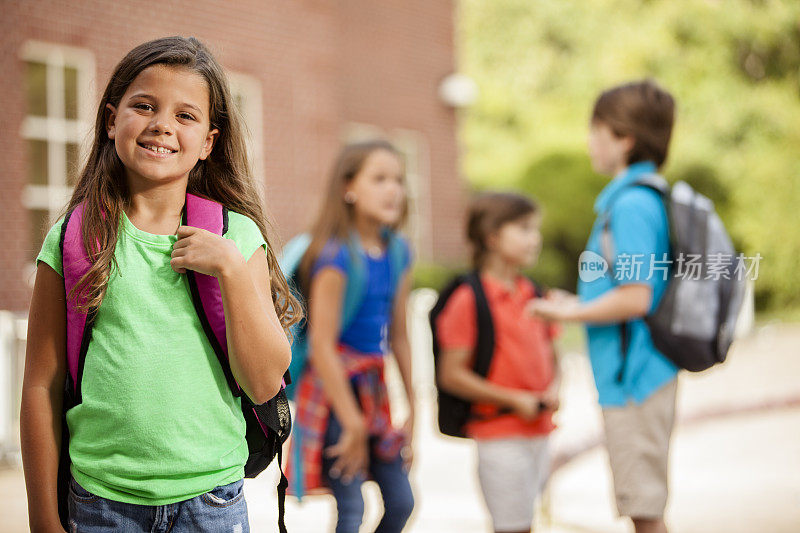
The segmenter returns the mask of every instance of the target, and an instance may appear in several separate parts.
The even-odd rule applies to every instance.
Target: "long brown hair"
[[[345,201],[345,194],[347,186],[359,173],[368,157],[375,151],[384,150],[396,155],[402,164],[403,159],[397,149],[386,140],[372,140],[346,145],[340,152],[331,170],[326,194],[324,195],[318,216],[311,229],[311,242],[299,265],[298,276],[301,290],[308,294],[312,267],[327,243],[332,239],[342,242],[348,241],[352,227],[354,206]],[[401,217],[390,229],[395,230],[402,226],[407,216],[408,203],[406,198]]]
[[[79,295],[79,306],[85,311],[97,311],[105,294],[113,267],[117,268],[114,255],[121,215],[130,199],[124,167],[106,130],[107,104],[118,107],[127,88],[144,69],[159,64],[181,67],[201,75],[208,85],[210,106],[210,127],[220,130],[208,159],[199,160],[188,176],[187,192],[211,199],[238,213],[249,217],[256,223],[267,242],[267,257],[271,280],[271,295],[277,313],[285,329],[301,319],[301,308],[291,293],[279,266],[267,231],[270,226],[263,210],[248,158],[240,115],[233,102],[223,69],[205,46],[195,38],[167,37],[143,43],[132,50],[115,67],[98,107],[92,148],[67,209],[71,210],[84,203],[82,235],[92,266],[75,287],[71,296]]]
[[[520,194],[505,192],[486,192],[477,196],[470,204],[468,210],[466,231],[468,240],[472,247],[472,261],[474,269],[481,269],[489,252],[488,239],[491,234],[497,231],[505,224],[516,221],[539,211],[538,206],[534,200]]]

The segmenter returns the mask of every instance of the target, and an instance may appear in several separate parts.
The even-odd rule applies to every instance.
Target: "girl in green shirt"
[[[147,42],[131,50],[116,67],[102,97],[96,119],[93,146],[67,210],[83,207],[83,238],[92,266],[76,287],[82,308],[95,316],[82,374],[80,403],[66,411],[70,457],[69,528],[74,531],[249,531],[242,481],[248,451],[240,398],[234,396],[194,309],[185,275],[186,269],[218,278],[225,314],[230,367],[238,385],[256,405],[277,394],[291,355],[286,328],[298,320],[297,303],[291,295],[266,236],[266,222],[248,163],[241,124],[222,69],[205,46],[194,38],[171,37]],[[57,480],[61,434],[62,395],[66,376],[66,294],[59,241],[63,219],[52,226],[37,260],[37,274],[31,306],[22,404],[21,435],[31,531],[64,531],[58,513]],[[223,236],[179,223],[188,192],[218,202],[230,210],[228,230]]]

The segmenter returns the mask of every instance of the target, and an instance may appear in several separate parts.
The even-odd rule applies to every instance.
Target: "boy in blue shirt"
[[[586,323],[590,358],[603,414],[607,445],[619,514],[632,519],[637,533],[667,532],[663,517],[667,501],[669,441],[674,423],[677,367],[655,348],[643,317],[655,310],[669,280],[669,242],[667,213],[659,193],[634,183],[645,175],[656,173],[666,159],[674,118],[674,101],[671,95],[650,80],[614,87],[601,94],[594,106],[589,137],[589,152],[595,171],[614,177],[597,198],[594,208],[597,216],[582,260],[603,266],[599,271],[582,268],[577,297],[558,290],[547,300],[538,300],[531,304],[531,312],[545,319]],[[607,220],[611,242],[602,243]],[[608,265],[603,261],[610,249],[613,265]]]

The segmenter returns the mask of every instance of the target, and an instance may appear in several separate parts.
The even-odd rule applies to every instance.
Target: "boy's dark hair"
[[[478,195],[471,203],[468,209],[467,224],[467,238],[472,247],[473,254],[472,259],[473,267],[477,269],[481,267],[488,252],[487,242],[489,235],[498,230],[504,225],[538,212],[539,208],[535,201],[523,195],[505,192],[489,192]]]
[[[600,122],[608,126],[617,137],[629,136],[634,139],[634,145],[628,156],[628,165],[642,161],[652,161],[660,168],[666,159],[674,121],[675,101],[671,94],[662,88],[651,79],[621,85],[604,91],[596,101],[592,115],[592,122]]]

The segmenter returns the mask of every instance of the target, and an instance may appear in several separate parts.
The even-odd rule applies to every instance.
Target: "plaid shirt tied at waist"
[[[321,380],[310,363],[297,384],[296,407],[290,454],[288,454],[286,474],[290,481],[288,492],[300,498],[307,494],[328,492],[322,471],[322,459],[324,440],[331,411],[330,404],[324,392]],[[355,351],[348,347],[339,345],[339,354],[361,407],[367,426],[371,447],[371,457],[388,462],[395,460],[406,442],[404,433],[392,427],[388,397],[384,376],[384,356],[380,354],[366,354]]]

